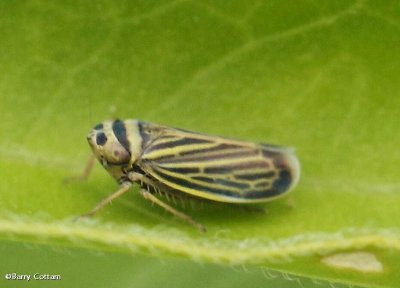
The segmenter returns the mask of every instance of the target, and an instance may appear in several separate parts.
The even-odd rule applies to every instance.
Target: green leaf
[[[3,1],[0,5],[0,68],[0,112],[2,123],[0,134],[0,238],[132,253],[146,251],[154,255],[176,255],[199,262],[262,266],[317,279],[329,279],[338,283],[393,286],[400,281],[397,267],[400,255],[399,192],[400,158],[398,124],[400,109],[400,53],[400,9],[397,1],[371,2],[325,1],[320,3],[279,1],[155,1],[51,2]],[[206,225],[209,231],[203,234],[142,199],[135,189],[106,208],[92,220],[73,222],[73,217],[87,211],[118,187],[98,164],[87,182],[64,185],[63,178],[81,173],[91,152],[84,138],[92,126],[103,120],[114,117],[135,118],[196,131],[248,140],[294,146],[302,164],[302,176],[298,186],[289,197],[265,204],[266,213],[257,213],[236,206],[204,203],[178,203],[176,207]],[[381,268],[370,272],[360,262]]]
[[[164,286],[181,288],[188,287],[202,287],[206,286],[218,288],[227,287],[239,288],[245,285],[255,287],[264,287],[266,283],[274,287],[289,288],[305,287],[310,288],[317,288],[332,287],[330,283],[292,276],[269,269],[256,267],[233,267],[218,265],[210,263],[196,263],[187,259],[159,259],[138,254],[132,255],[106,252],[96,253],[82,249],[76,249],[27,244],[23,246],[15,243],[5,241],[0,243],[0,251],[3,258],[9,261],[0,261],[0,269],[3,273],[0,282],[3,287],[21,287],[21,281],[24,285],[27,281],[5,280],[7,274],[13,277],[12,273],[26,275],[30,275],[29,287],[44,287],[49,282],[49,287],[54,284],[58,287],[84,287],[91,286],[95,283],[96,287],[164,287]],[[36,272],[36,278],[40,275],[60,275],[61,280],[45,281],[34,280]],[[334,288],[344,288],[349,286],[335,284]]]

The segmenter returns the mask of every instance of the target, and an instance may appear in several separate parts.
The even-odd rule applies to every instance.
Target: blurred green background
[[[400,185],[399,115],[400,111],[400,6],[398,1],[168,1],[7,1],[0,2],[0,172],[0,229],[1,277],[11,269],[18,273],[33,273],[37,267],[67,276],[62,281],[35,285],[81,286],[91,279],[91,286],[152,286],[171,280],[174,285],[204,286],[205,282],[216,287],[233,287],[239,283],[263,284],[278,287],[301,287],[298,281],[290,281],[279,272],[274,280],[259,271],[262,267],[302,276],[303,286],[349,283],[371,286],[395,286],[399,283],[400,235],[399,223]],[[210,134],[295,147],[302,166],[302,177],[298,186],[289,197],[265,204],[266,213],[253,213],[231,205],[177,203],[179,208],[207,226],[209,232],[203,235],[132,193],[117,200],[93,219],[76,223],[70,221],[73,217],[87,211],[118,187],[98,164],[87,182],[62,185],[62,179],[81,172],[91,152],[84,138],[94,124],[115,116],[122,118],[134,118]],[[322,262],[325,257],[341,252],[361,252],[372,254],[383,267],[381,271],[368,273],[349,269],[328,267]],[[2,279],[1,286],[23,285]],[[252,273],[233,267],[251,267]],[[53,250],[68,247],[68,253]],[[40,243],[29,247],[24,243]],[[320,279],[331,281],[314,283]]]
[[[317,288],[326,287],[334,283],[334,288],[344,288],[349,286],[342,284],[301,277],[279,272],[263,267],[241,266],[228,267],[212,264],[202,264],[180,259],[156,257],[149,257],[141,254],[129,255],[88,251],[55,247],[45,247],[38,245],[27,244],[23,245],[7,242],[0,245],[1,256],[9,260],[0,262],[0,268],[3,273],[1,283],[3,287],[97,287],[101,288],[118,287],[210,287],[220,288],[225,287],[283,287],[287,288],[306,287],[313,287]],[[4,273],[11,273],[30,274],[32,278],[28,281],[24,280],[4,280]],[[33,273],[44,274],[61,275],[61,280],[33,280]]]

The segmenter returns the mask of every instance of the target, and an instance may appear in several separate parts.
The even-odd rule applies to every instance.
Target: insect
[[[300,170],[299,162],[292,149],[266,144],[261,144],[228,139],[220,137],[207,135],[136,120],[110,120],[96,125],[87,137],[94,154],[101,164],[120,185],[118,190],[103,200],[93,209],[82,216],[90,216],[94,214],[113,200],[127,192],[134,182],[140,185],[140,193],[146,199],[158,205],[187,222],[197,227],[202,231],[206,230],[204,226],[156,197],[158,191],[169,195],[188,195],[214,201],[229,203],[253,203],[267,201],[282,195],[292,189],[299,180]],[[86,175],[90,169],[86,169]]]

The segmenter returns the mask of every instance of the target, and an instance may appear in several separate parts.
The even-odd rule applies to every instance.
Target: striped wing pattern
[[[216,201],[238,203],[267,201],[289,190],[298,177],[297,159],[289,150],[273,146],[231,140],[219,137],[209,136],[171,128],[163,127],[162,132],[145,147],[141,159],[141,168],[149,175],[170,187],[176,190],[196,196]]]

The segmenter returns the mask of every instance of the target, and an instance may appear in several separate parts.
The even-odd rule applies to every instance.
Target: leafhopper
[[[87,137],[89,143],[95,156],[101,164],[120,185],[118,190],[102,201],[93,210],[81,216],[91,216],[114,199],[126,193],[135,182],[139,185],[142,196],[146,199],[158,205],[204,232],[206,228],[184,213],[177,210],[157,197],[157,192],[167,195],[178,196],[183,194],[219,202],[241,204],[263,202],[276,198],[288,192],[297,184],[300,174],[300,167],[299,162],[292,149],[268,144],[264,144],[234,140],[221,137],[207,135],[136,120],[110,120],[96,125]]]

